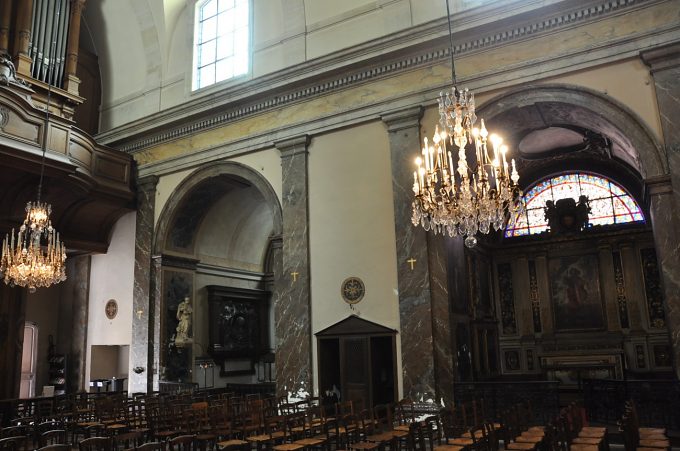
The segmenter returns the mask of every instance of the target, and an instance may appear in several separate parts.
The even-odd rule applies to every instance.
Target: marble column
[[[154,374],[158,368],[154,364],[154,335],[155,313],[154,304],[150,302],[151,294],[151,253],[153,244],[155,199],[158,176],[148,176],[137,180],[137,199],[133,301],[132,336],[130,351],[128,389],[130,393],[151,391],[153,387]],[[136,368],[144,369],[138,373],[133,370]]]
[[[391,156],[393,196],[396,238],[398,287],[403,381],[403,396],[418,400],[436,397],[433,339],[433,329],[427,234],[421,227],[414,227],[411,222],[413,193],[412,188],[413,158],[419,153],[420,145],[419,131],[423,108],[417,107],[391,112],[381,117],[387,125]]]
[[[72,256],[67,259],[66,264],[67,279],[60,286],[59,326],[56,343],[58,352],[68,355],[68,372],[66,376],[68,393],[73,393],[88,389],[90,383],[86,379],[87,336],[88,332],[89,297],[91,257],[84,254],[84,256]]]
[[[278,395],[292,394],[296,396],[313,393],[311,370],[312,354],[310,281],[309,248],[308,160],[308,148],[310,137],[306,135],[275,143],[281,154],[283,180],[282,184],[283,194],[282,204],[283,238],[282,273],[275,283],[276,287],[274,303],[275,315],[275,329],[277,340],[275,355],[277,391]]]
[[[665,297],[666,321],[671,337],[676,375],[680,376],[680,251],[680,239],[675,222],[680,212],[680,44],[678,42],[642,53],[642,59],[648,64],[655,83],[655,90],[670,172],[670,189],[658,180],[649,181],[648,186],[651,192],[651,211],[657,254],[661,270]]]

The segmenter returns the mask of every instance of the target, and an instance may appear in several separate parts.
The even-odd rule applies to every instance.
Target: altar
[[[582,381],[585,379],[623,379],[623,362],[622,353],[593,354],[579,353],[544,355],[540,356],[541,366],[545,373],[547,380],[558,381],[563,389],[582,389]]]

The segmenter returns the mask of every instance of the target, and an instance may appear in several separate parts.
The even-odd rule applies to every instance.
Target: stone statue
[[[176,328],[176,333],[175,342],[185,342],[190,340],[191,318],[193,311],[189,297],[185,297],[183,301],[178,305],[176,317],[179,322]]]

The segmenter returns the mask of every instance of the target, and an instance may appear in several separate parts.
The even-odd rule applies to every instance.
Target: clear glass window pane
[[[199,58],[198,63],[199,67],[202,67],[212,63],[214,63],[216,54],[216,41],[212,40],[201,45],[199,51]]]
[[[215,83],[215,64],[210,64],[212,65],[205,66],[199,69],[199,87],[203,87],[208,86]]]
[[[222,36],[227,35],[233,33],[236,26],[235,18],[232,10],[228,12],[223,13],[218,16],[218,21],[219,35]]]
[[[200,20],[204,20],[215,15],[217,12],[217,5],[218,1],[216,0],[211,0],[207,2],[201,7],[201,9]]]
[[[223,12],[228,9],[230,9],[234,7],[234,0],[220,0],[219,3],[219,12]]]
[[[214,39],[216,36],[217,23],[218,17],[213,17],[202,22],[201,35],[201,43]]]
[[[217,51],[217,61],[233,55],[234,53],[234,43],[233,36],[234,35],[231,34],[218,38]]]
[[[233,58],[230,57],[222,60],[218,61],[216,65],[216,82],[222,81],[233,77],[234,73],[233,72]]]

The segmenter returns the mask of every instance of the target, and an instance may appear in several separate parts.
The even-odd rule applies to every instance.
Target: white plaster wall
[[[386,128],[380,121],[313,138],[310,146],[309,163],[310,252],[312,313],[312,333],[316,333],[354,313],[365,319],[399,330],[399,320],[397,282],[397,261],[395,245],[394,214],[392,195],[390,153]],[[340,287],[343,280],[351,276],[361,277],[366,287],[366,297],[352,310],[341,298]],[[397,335],[397,369],[400,396],[402,391],[400,335]],[[313,338],[313,367],[314,387],[318,390],[318,368],[316,342]]]
[[[126,214],[118,220],[113,229],[110,246],[106,254],[92,256],[90,274],[90,284],[88,322],[86,372],[86,382],[90,380],[91,346],[96,345],[131,345],[131,337],[134,260],[134,249],[136,212]],[[118,314],[112,321],[105,316],[105,305],[109,299],[115,299],[118,304]]]

